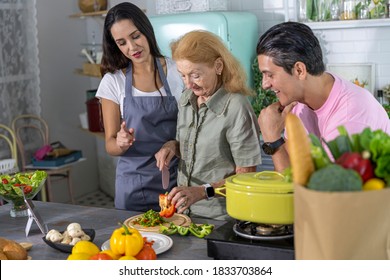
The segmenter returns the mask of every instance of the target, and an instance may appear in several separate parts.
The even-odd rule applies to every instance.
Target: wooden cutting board
[[[139,214],[139,215],[134,216],[127,219],[124,223],[125,225],[129,227],[133,227],[140,231],[151,232],[159,232],[159,230],[160,226],[148,227],[143,226],[138,224],[134,224],[134,221],[139,218],[143,216],[143,214]],[[176,225],[184,226],[188,226],[191,224],[191,220],[187,215],[175,213],[172,217],[168,218],[164,218],[167,222],[162,225],[167,226],[172,222]]]

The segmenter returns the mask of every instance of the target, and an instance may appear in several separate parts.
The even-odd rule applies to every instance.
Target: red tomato
[[[153,243],[154,245],[154,240],[150,241],[148,241],[146,237],[143,237],[144,242],[144,246],[147,245],[152,247]]]
[[[2,180],[3,185],[4,184],[8,184],[8,180],[4,178]]]
[[[24,194],[28,194],[32,191],[32,187],[30,186],[25,186],[23,190]]]
[[[146,243],[145,243],[143,248],[141,250],[135,257],[136,259],[141,260],[156,260],[157,258],[157,256],[154,250],[150,244]]]
[[[90,257],[90,260],[113,260],[113,258],[107,254],[105,253],[98,253]]]

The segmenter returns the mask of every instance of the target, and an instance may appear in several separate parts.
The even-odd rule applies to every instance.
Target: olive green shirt
[[[221,88],[198,108],[197,103],[197,98],[190,89],[183,92],[179,104],[179,113],[176,138],[180,145],[181,156],[178,175],[178,186],[198,186],[203,184],[216,182],[235,174],[236,167],[244,167],[255,166],[261,163],[259,127],[256,116],[247,97],[241,94],[226,92],[225,88]],[[191,213],[204,217],[220,219],[225,219],[226,213],[225,199],[220,197],[209,201],[200,201],[191,206]]]

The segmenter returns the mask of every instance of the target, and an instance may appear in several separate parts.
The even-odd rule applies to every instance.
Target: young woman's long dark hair
[[[136,27],[147,39],[152,57],[163,57],[158,47],[153,28],[151,23],[144,12],[134,4],[127,2],[123,2],[111,8],[108,12],[105,18],[103,34],[103,52],[101,68],[101,72],[102,76],[108,72],[112,73],[118,70],[126,68],[130,61],[119,49],[111,34],[111,29],[114,23],[123,20],[131,20]],[[155,68],[155,77],[157,74],[157,66],[154,60]],[[157,88],[157,81],[156,86]]]

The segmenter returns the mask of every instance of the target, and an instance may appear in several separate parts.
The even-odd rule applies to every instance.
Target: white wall
[[[89,134],[82,131],[80,128],[79,114],[86,111],[85,103],[86,99],[85,91],[90,87],[88,78],[74,74],[74,69],[81,66],[83,60],[79,54],[81,48],[79,44],[86,41],[86,27],[83,21],[69,18],[69,15],[79,12],[76,1],[48,0],[37,0],[37,18],[40,78],[42,115],[48,122],[52,141],[60,141],[69,148],[82,150],[83,156],[87,158],[86,162],[79,163],[73,170],[73,183],[76,196],[80,196],[98,188],[98,177],[95,148],[95,138]],[[65,202],[70,201],[64,183],[58,183],[53,186],[56,191],[54,196],[55,202]]]
[[[374,63],[376,70],[375,78],[376,78],[374,95],[377,90],[382,88],[390,83],[390,21],[389,23],[389,27],[380,27],[360,28],[329,30],[319,30],[314,32],[321,38],[327,64],[328,63]]]
[[[325,63],[374,63],[376,68],[375,79],[375,95],[377,90],[390,84],[390,19],[387,26],[383,27],[354,28],[342,29],[315,29],[314,32],[321,42]],[[290,19],[295,19],[295,6],[296,0],[230,0],[231,9],[248,11],[256,14],[259,20],[259,28],[261,34],[275,24],[285,21],[285,18]],[[286,1],[289,5],[284,5]],[[326,25],[326,21],[322,24]]]

